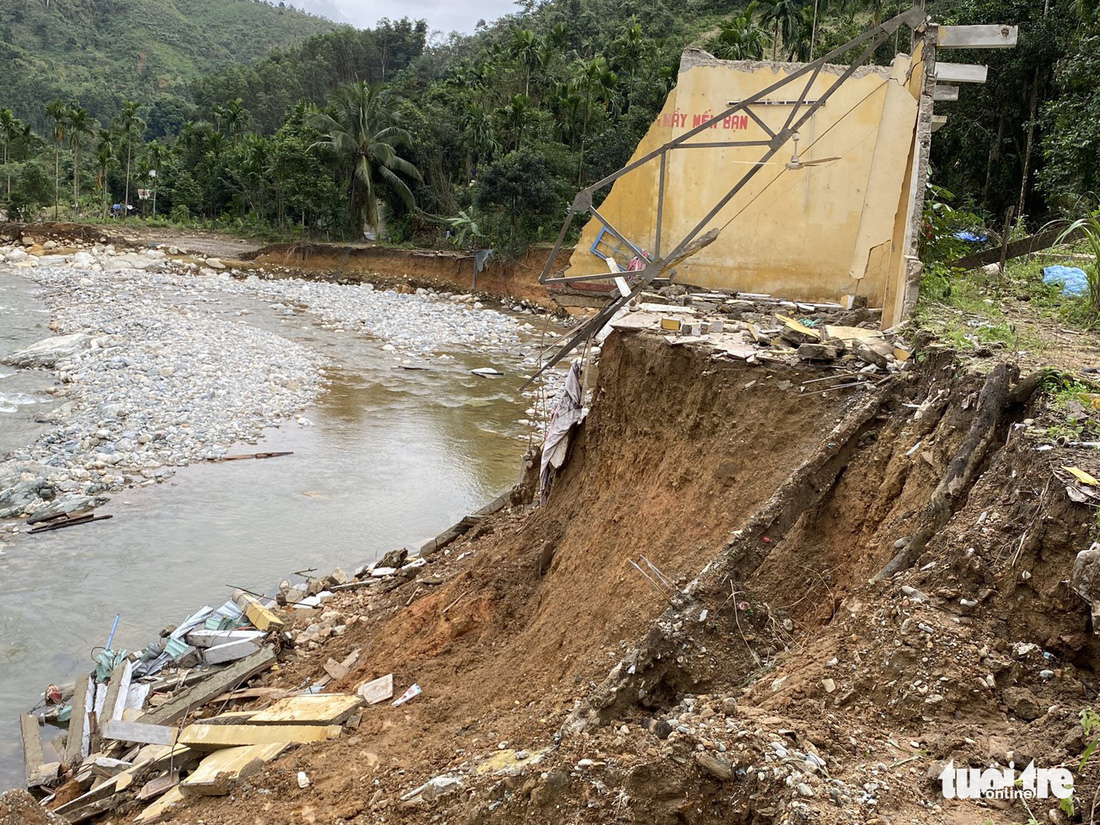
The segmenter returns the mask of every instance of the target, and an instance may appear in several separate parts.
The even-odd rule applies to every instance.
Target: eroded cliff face
[[[1042,397],[1008,364],[984,376],[964,371],[948,353],[931,350],[887,384],[853,393],[815,391],[818,373],[713,360],[709,352],[644,334],[613,334],[603,349],[594,401],[545,508],[514,507],[481,522],[407,583],[340,594],[326,609],[339,612],[349,630],[325,643],[299,647],[270,682],[292,685],[317,676],[326,661],[360,650],[357,668],[328,689],[352,691],[366,679],[392,672],[398,684],[420,683],[425,693],[402,707],[371,706],[348,737],[285,754],[226,798],[195,801],[171,814],[176,822],[724,822],[1021,822],[1027,817],[1019,803],[946,801],[936,778],[945,765],[1076,765],[1086,745],[1077,714],[1096,704],[1096,643],[1086,603],[1066,585],[1077,552],[1089,546],[1093,509],[1072,502],[1051,470],[1076,461],[1066,450],[1039,452],[1018,422],[1044,413]],[[1078,810],[1087,809],[1098,785],[1094,763],[1075,776]],[[440,774],[458,778],[446,795],[401,797]],[[1040,820],[1058,799],[1030,802]],[[310,788],[297,787],[297,771],[309,773]]]

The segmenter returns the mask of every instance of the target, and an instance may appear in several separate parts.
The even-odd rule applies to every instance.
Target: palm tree
[[[55,147],[55,189],[54,220],[58,219],[60,167],[60,150],[65,137],[65,128],[68,118],[69,106],[62,100],[56,99],[47,104],[45,108],[47,115],[52,120],[51,133]]]
[[[466,149],[466,169],[468,182],[473,179],[475,166],[490,157],[501,147],[496,139],[495,132],[491,118],[480,106],[474,104],[464,113],[462,139]]]
[[[243,99],[239,97],[227,103],[224,107],[219,107],[220,121],[221,125],[233,140],[234,145],[238,145],[240,134],[249,118],[249,113],[243,108]]]
[[[67,116],[70,147],[73,153],[73,213],[75,218],[79,197],[80,155],[81,144],[84,138],[93,136],[95,123],[84,108],[74,104],[69,109]]]
[[[578,183],[584,185],[584,172],[585,152],[593,103],[602,99],[605,103],[612,99],[618,78],[601,55],[590,59],[576,61],[579,68],[579,84],[584,93],[584,114],[578,168]]]
[[[407,131],[396,125],[390,106],[389,94],[379,86],[357,81],[342,87],[331,95],[329,111],[318,113],[313,119],[314,126],[324,133],[323,139],[316,144],[332,150],[348,177],[349,211],[358,228],[369,226],[377,230],[379,223],[379,190],[387,190],[409,208],[415,203],[412,193],[402,175],[420,182],[421,174],[413,164],[398,155],[397,148],[411,146],[411,137]]]
[[[516,60],[523,66],[525,73],[525,79],[524,96],[529,98],[531,73],[534,69],[542,66],[544,59],[543,45],[538,36],[528,29],[518,29],[513,32],[508,48],[509,56]]]
[[[778,49],[781,35],[784,43],[789,48],[796,42],[802,22],[802,4],[797,0],[765,0],[765,8],[761,22],[774,24],[773,60],[778,58]]]
[[[11,199],[11,173],[9,165],[10,151],[13,144],[21,138],[23,125],[13,114],[11,109],[2,109],[0,113],[0,140],[3,144],[3,161],[6,177],[6,199],[5,203],[9,203]]]
[[[644,38],[642,25],[636,21],[636,17],[631,17],[631,24],[612,45],[618,65],[629,71],[628,101],[632,101],[637,71],[652,50],[652,43]]]
[[[521,146],[524,128],[530,116],[531,110],[527,96],[517,94],[512,96],[508,103],[501,111],[502,116],[506,126],[513,130],[515,134],[515,144],[513,148],[518,150]]]
[[[108,194],[107,183],[109,169],[118,163],[115,157],[114,133],[107,129],[100,129],[97,136],[97,142],[95,152],[96,186],[102,197],[102,218],[106,220],[108,209]]]
[[[129,206],[129,197],[134,135],[145,128],[145,123],[139,116],[140,104],[134,101],[124,100],[120,111],[115,121],[119,134],[126,142],[126,160],[125,175],[124,214],[128,214]]]
[[[764,28],[753,19],[758,3],[754,0],[749,5],[723,25],[718,35],[708,43],[709,50],[718,58],[728,60],[754,60],[762,58],[768,41],[768,36]]]

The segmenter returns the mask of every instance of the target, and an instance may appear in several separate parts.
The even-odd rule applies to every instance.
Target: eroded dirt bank
[[[296,648],[264,683],[297,687],[358,648],[359,665],[327,690],[350,692],[367,679],[392,672],[397,685],[420,684],[425,693],[403,706],[374,705],[346,737],[284,754],[225,798],[192,801],[170,813],[173,822],[416,822],[1015,823],[1028,820],[1021,802],[945,802],[936,777],[945,765],[1076,765],[1085,746],[1077,713],[1096,704],[1096,644],[1085,603],[1065,585],[1077,552],[1089,546],[1093,510],[1069,500],[1051,468],[1090,460],[1061,450],[1039,452],[1017,423],[1043,414],[1041,397],[1007,365],[993,379],[963,371],[947,353],[928,350],[920,366],[873,391],[818,393],[806,382],[821,373],[715,361],[702,349],[668,346],[656,335],[615,333],[604,347],[595,402],[546,508],[516,506],[482,522],[405,583],[340,594],[319,614],[294,614]],[[1086,822],[1098,784],[1092,763],[1076,777],[1077,820]],[[401,797],[441,774],[457,779],[435,800]],[[1039,820],[1071,822],[1049,798],[1029,803]],[[905,547],[943,518],[948,520],[908,559]],[[902,572],[870,582],[898,556]],[[297,771],[307,771],[311,785],[299,789]]]
[[[300,277],[310,277],[343,282],[369,282],[381,285],[441,288],[523,301],[546,309],[559,310],[559,304],[552,299],[547,288],[539,284],[538,279],[547,261],[549,249],[534,247],[518,259],[491,259],[485,269],[474,278],[474,257],[470,253],[432,250],[411,250],[369,246],[307,243],[269,244],[242,257],[268,269],[285,269]],[[565,268],[572,250],[567,248],[558,256],[557,269]]]

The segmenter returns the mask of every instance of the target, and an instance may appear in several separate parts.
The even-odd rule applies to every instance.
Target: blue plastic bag
[[[1046,284],[1061,284],[1063,295],[1079,296],[1085,294],[1088,290],[1086,273],[1079,268],[1056,265],[1043,268],[1043,279]]]

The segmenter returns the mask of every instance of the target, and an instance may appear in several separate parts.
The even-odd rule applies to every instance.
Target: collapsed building
[[[938,26],[916,7],[810,63],[720,60],[697,48],[683,53],[678,79],[663,108],[625,167],[579,193],[541,280],[582,294],[588,282],[604,280],[633,261],[637,284],[665,277],[699,287],[880,309],[884,328],[906,318],[915,305],[921,269],[918,253],[931,133],[946,119],[934,114],[934,101],[958,99],[958,82],[984,82],[986,67],[940,62],[941,49],[1012,47],[1017,38],[1012,26]],[[564,273],[550,271],[575,214],[591,213]],[[911,28],[911,54],[897,54],[890,66],[864,65],[880,47],[897,41],[906,25]]]

